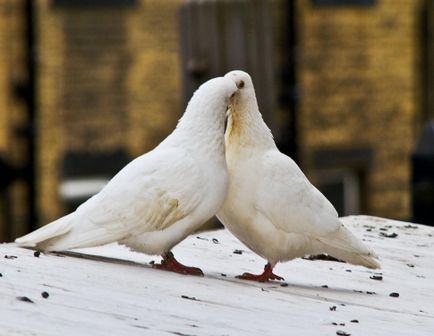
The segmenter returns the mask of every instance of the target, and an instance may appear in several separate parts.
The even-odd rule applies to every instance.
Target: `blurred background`
[[[172,131],[193,92],[203,81],[235,69],[244,69],[252,75],[263,115],[273,132],[279,148],[299,164],[313,183],[332,201],[340,215],[363,214],[434,224],[434,23],[434,0],[224,0],[220,1],[142,0],[0,0],[0,241],[9,241],[70,211],[98,190],[129,160],[151,149]]]

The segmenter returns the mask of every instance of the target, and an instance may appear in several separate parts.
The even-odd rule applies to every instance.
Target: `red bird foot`
[[[153,264],[153,266],[151,267],[162,270],[170,271],[186,275],[202,276],[204,275],[201,269],[194,267],[189,267],[182,264],[177,261],[174,256],[172,252],[168,252],[162,256],[163,258],[160,264]]]
[[[244,280],[255,281],[262,282],[266,282],[270,280],[283,280],[285,279],[281,277],[277,275],[276,275],[272,272],[273,268],[270,263],[267,263],[262,274],[258,275],[253,274],[249,273],[245,273],[236,277],[236,278]]]

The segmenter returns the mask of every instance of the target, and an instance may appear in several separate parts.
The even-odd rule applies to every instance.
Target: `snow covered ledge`
[[[228,232],[223,230],[191,236],[174,249],[178,259],[186,264],[201,267],[205,274],[203,278],[184,276],[153,269],[147,264],[155,258],[131,252],[115,244],[98,248],[77,250],[78,254],[65,256],[49,254],[36,257],[33,251],[6,244],[0,244],[0,335],[238,335],[434,335],[434,228],[367,216],[344,217],[343,222],[379,254],[382,267],[381,274],[359,267],[337,262],[299,259],[276,266],[276,273],[285,277],[285,283],[255,283],[238,280],[233,277],[246,271],[257,272],[263,269],[264,260],[250,252]]]

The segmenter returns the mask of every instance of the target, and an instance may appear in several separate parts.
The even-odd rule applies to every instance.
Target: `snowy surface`
[[[80,254],[73,256],[46,254],[35,257],[33,251],[6,244],[0,245],[0,335],[337,335],[434,335],[434,228],[366,216],[343,218],[344,222],[380,255],[382,267],[382,280],[369,279],[377,272],[338,262],[300,259],[277,265],[275,273],[284,277],[286,281],[261,284],[234,279],[235,275],[245,272],[261,273],[265,262],[248,250],[228,232],[224,230],[198,234],[190,237],[174,249],[175,256],[185,264],[200,267],[205,273],[204,277],[184,276],[151,268],[148,263],[159,258],[138,254],[116,245],[80,250]],[[397,233],[397,238],[388,238],[381,235]],[[48,292],[49,298],[42,298],[41,292]],[[399,297],[388,296],[393,292],[399,293]],[[21,301],[24,296],[34,302]],[[240,249],[242,254],[232,253]]]

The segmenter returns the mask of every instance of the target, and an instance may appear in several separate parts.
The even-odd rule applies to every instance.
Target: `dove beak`
[[[232,96],[227,107],[227,109],[225,115],[225,132],[226,132],[229,121],[229,120],[232,116],[233,98]]]
[[[229,123],[232,116],[231,109],[231,105],[228,105],[227,110],[225,115],[225,119],[224,132],[226,133],[227,128]]]
[[[232,106],[230,105],[228,105],[227,110],[225,115],[227,119],[231,114],[231,110]]]
[[[227,119],[231,113],[231,109],[233,104],[233,95],[229,100],[229,102],[227,106],[226,114],[225,115]]]
[[[229,102],[229,103],[227,107],[226,117],[229,117],[231,115],[231,111],[235,102],[235,100],[236,94],[234,94],[230,97]]]

